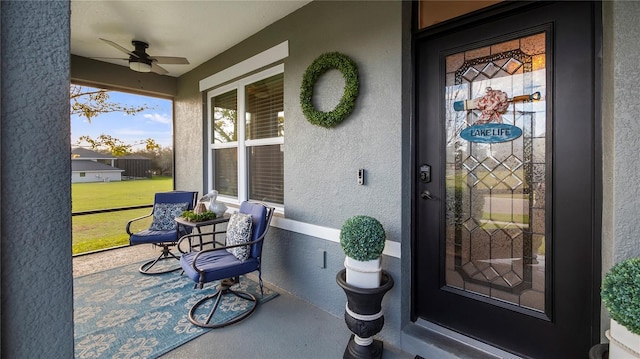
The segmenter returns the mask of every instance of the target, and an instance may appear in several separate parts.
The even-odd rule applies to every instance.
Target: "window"
[[[84,172],[80,172],[79,175],[79,177],[85,177],[86,175],[86,173]]]
[[[210,156],[209,176],[210,180],[209,187],[218,191],[220,198],[232,202],[241,202],[245,200],[255,200],[283,206],[284,201],[284,85],[283,64],[247,77],[208,92]]]

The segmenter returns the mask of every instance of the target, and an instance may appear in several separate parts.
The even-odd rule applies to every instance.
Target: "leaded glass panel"
[[[446,167],[446,286],[538,311],[545,311],[545,246],[548,242],[546,227],[546,184],[550,176],[547,154],[550,150],[545,99],[520,101],[517,96],[546,93],[545,34],[542,33],[448,55],[445,59],[446,77],[445,105]],[[483,143],[462,138],[461,132],[470,126],[481,123],[496,123],[512,125],[522,130],[522,135],[512,140]],[[488,96],[490,89],[502,91],[508,95],[508,109],[503,112],[495,112],[488,121],[487,106],[455,110],[453,104]]]

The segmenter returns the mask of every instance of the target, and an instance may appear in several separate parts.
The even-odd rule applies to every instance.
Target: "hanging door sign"
[[[510,99],[505,92],[498,90],[492,90],[489,86],[484,96],[476,99],[454,102],[454,110],[459,111],[468,111],[476,109],[482,111],[479,119],[472,125],[461,131],[460,136],[467,141],[481,143],[496,143],[512,141],[518,138],[522,135],[522,129],[514,125],[502,123],[502,114],[506,113],[510,103],[525,101],[540,100],[540,92],[529,95],[517,96]]]
[[[460,136],[464,139],[471,142],[486,143],[497,143],[511,141],[516,139],[522,135],[522,129],[513,125],[501,123],[486,123],[488,124],[473,125],[468,127],[461,132]]]

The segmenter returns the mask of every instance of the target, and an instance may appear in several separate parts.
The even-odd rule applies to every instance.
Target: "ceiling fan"
[[[157,64],[189,64],[189,62],[186,58],[182,57],[158,56],[151,56],[145,52],[149,45],[145,42],[136,40],[132,40],[132,44],[135,48],[135,50],[131,51],[110,40],[99,38],[104,42],[124,53],[130,56],[128,58],[124,58],[121,60],[127,60],[131,70],[139,72],[153,72],[161,75],[168,74],[167,70]]]

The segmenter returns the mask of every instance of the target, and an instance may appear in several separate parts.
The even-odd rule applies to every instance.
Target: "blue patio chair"
[[[190,239],[201,235],[199,234],[187,235],[181,238],[178,248],[183,248],[182,244],[189,240],[188,248],[195,248],[181,255],[180,263],[184,273],[202,289],[205,283],[221,280],[214,293],[201,299],[190,308],[189,315],[190,322],[198,326],[208,328],[218,328],[241,321],[251,315],[257,307],[257,297],[245,291],[233,290],[232,286],[238,283],[241,275],[257,271],[261,293],[263,295],[263,284],[261,274],[261,257],[264,238],[269,228],[274,209],[259,203],[249,202],[243,202],[238,212],[232,214],[227,225],[225,246],[196,251],[197,246],[191,246]],[[225,320],[210,322],[225,296],[235,296],[247,303],[249,310]],[[196,310],[211,301],[213,302],[212,308],[206,318],[202,316],[196,317]]]
[[[172,259],[179,260],[178,256],[171,252],[170,248],[176,245],[180,237],[190,233],[190,229],[186,228],[179,228],[174,219],[186,210],[192,210],[196,204],[197,192],[185,191],[173,191],[169,192],[161,192],[155,194],[153,208],[150,214],[130,220],[126,226],[126,231],[130,237],[130,245],[147,244],[152,244],[163,247],[160,255],[157,259],[146,262],[138,270],[144,274],[159,274],[171,272],[180,269],[180,266],[171,267],[153,271],[151,269],[159,262],[166,259]],[[153,216],[152,222],[149,228],[132,234],[131,227],[132,223],[147,218]]]

